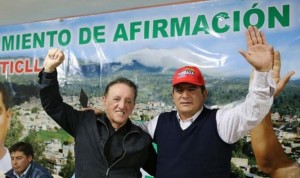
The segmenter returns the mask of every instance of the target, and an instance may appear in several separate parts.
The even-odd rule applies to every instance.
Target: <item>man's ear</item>
[[[203,92],[203,100],[206,101],[208,97],[208,90],[206,88]]]
[[[171,93],[172,102],[175,103],[174,98],[174,92]]]
[[[32,155],[30,155],[27,157],[30,162],[32,162],[33,158]]]
[[[12,116],[13,116],[11,108],[9,109],[8,109],[6,113],[6,117],[8,120],[8,124],[10,125],[11,119],[12,121]],[[9,126],[8,126],[8,127],[9,127]]]
[[[104,97],[103,95],[102,97],[100,97],[101,102],[103,107],[105,107],[106,99],[105,95]]]

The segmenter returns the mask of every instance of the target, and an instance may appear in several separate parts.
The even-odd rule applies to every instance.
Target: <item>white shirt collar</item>
[[[181,118],[178,112],[178,110],[176,116],[178,120],[178,121],[185,122],[194,122],[201,113],[203,109],[203,105],[202,108],[197,112],[190,118],[183,120]]]

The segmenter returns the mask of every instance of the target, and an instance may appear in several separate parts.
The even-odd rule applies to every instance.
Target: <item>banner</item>
[[[13,105],[14,119],[19,121],[23,127],[22,134],[26,136],[33,133],[51,133],[56,134],[61,128],[45,114],[41,106],[37,86],[38,72],[42,70],[45,56],[50,48],[61,48],[66,56],[64,63],[57,69],[61,93],[64,97],[64,101],[80,110],[79,96],[82,88],[87,94],[89,99],[88,105],[94,107],[101,108],[100,99],[106,85],[110,81],[119,76],[124,76],[134,81],[139,87],[136,107],[131,119],[144,121],[152,118],[162,112],[174,109],[171,96],[171,81],[174,70],[185,65],[195,65],[205,74],[209,96],[206,105],[216,107],[242,100],[246,96],[251,67],[237,51],[246,49],[245,31],[248,26],[254,25],[264,32],[268,43],[281,53],[282,65],[281,76],[290,71],[296,72],[287,86],[282,93],[274,102],[272,111],[279,127],[278,132],[288,154],[295,159],[299,159],[299,154],[295,152],[300,146],[293,146],[295,138],[299,138],[300,96],[300,49],[300,19],[300,4],[293,0],[281,1],[232,1],[217,1],[189,3],[108,13],[95,15],[5,26],[0,26],[0,82],[5,83],[13,97]],[[66,161],[69,150],[73,152],[73,141],[68,139],[70,143],[62,144],[58,136],[43,137],[46,147],[43,153],[48,160],[52,160],[53,172],[58,175]],[[20,136],[15,141],[24,138]]]

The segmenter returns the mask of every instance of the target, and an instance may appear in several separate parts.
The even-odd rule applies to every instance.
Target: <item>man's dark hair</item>
[[[203,93],[206,89],[205,85],[201,85],[200,88]]]
[[[7,90],[5,85],[1,82],[0,83],[0,93],[2,93],[3,104],[4,104],[6,110],[8,110],[11,106],[10,96],[8,92],[7,91],[9,90]]]
[[[16,143],[9,148],[9,151],[10,153],[20,151],[18,152],[23,152],[25,156],[26,154],[27,158],[28,156],[32,156],[33,159],[34,157],[34,153],[33,148],[31,144],[26,142],[18,142]]]
[[[205,85],[201,85],[199,86],[202,92],[204,92],[206,89]],[[174,90],[176,86],[173,86],[173,88],[172,92],[174,93]]]
[[[130,80],[124,77],[120,77],[112,81],[106,86],[104,94],[105,96],[107,95],[110,88],[112,86],[119,83],[125,84],[130,87],[134,89],[134,102],[136,99],[138,90],[137,92],[137,90],[138,88],[136,84]]]

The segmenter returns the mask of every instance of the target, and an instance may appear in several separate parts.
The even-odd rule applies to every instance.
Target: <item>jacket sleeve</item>
[[[45,173],[41,175],[36,177],[37,178],[53,178],[53,176],[52,175],[48,173]]]
[[[153,144],[150,144],[149,147],[149,151],[148,158],[144,165],[142,167],[147,173],[153,176],[155,176],[156,171],[157,155],[157,154],[154,148]]]
[[[39,74],[38,87],[39,89],[41,102],[42,106],[47,114],[59,125],[67,132],[74,137],[75,135],[75,129],[80,117],[79,116],[80,112],[74,109],[69,105],[65,103],[64,103],[59,91],[59,86],[57,78],[57,71],[55,71],[51,73],[47,73],[42,70]]]

